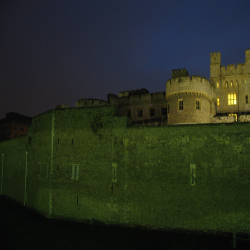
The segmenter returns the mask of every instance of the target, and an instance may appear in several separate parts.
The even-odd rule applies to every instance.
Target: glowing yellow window
[[[228,105],[236,105],[236,94],[228,94]]]
[[[229,116],[235,116],[235,121],[237,121],[237,114],[229,114]]]
[[[218,97],[217,100],[217,106],[220,106],[220,101]]]
[[[219,88],[219,83],[217,81],[217,88]]]
[[[231,80],[231,88],[233,86],[233,82]]]

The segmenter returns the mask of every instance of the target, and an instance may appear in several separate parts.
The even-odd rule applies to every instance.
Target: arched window
[[[219,83],[217,81],[217,88],[219,88]]]
[[[231,87],[233,87],[233,82],[231,80]]]
[[[227,89],[228,85],[228,82],[226,81],[225,86]]]
[[[238,81],[236,79],[235,86],[238,86]]]

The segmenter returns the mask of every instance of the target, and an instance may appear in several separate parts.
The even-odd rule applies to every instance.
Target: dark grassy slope
[[[211,249],[213,250],[232,249],[232,235],[224,236],[188,234],[172,232],[163,232],[147,231],[139,229],[132,229],[117,227],[109,227],[102,225],[92,225],[73,222],[47,219],[21,205],[9,200],[0,195],[0,223],[1,227],[0,236],[1,243],[0,248],[2,250],[14,249],[23,250],[38,250],[91,249],[120,249],[159,249],[202,250]]]

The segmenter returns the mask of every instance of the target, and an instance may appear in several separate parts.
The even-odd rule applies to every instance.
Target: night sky
[[[250,48],[250,1],[193,0],[112,0],[83,0],[79,1],[75,0],[26,0],[8,0],[0,2],[0,119],[5,118],[6,112],[16,112],[32,117],[54,108],[59,104],[64,104],[75,108],[75,102],[79,99],[89,98],[107,100],[107,93],[117,94],[122,91],[146,88],[150,93],[165,91],[165,82],[171,78],[171,70],[175,69],[186,68],[190,75],[198,75],[209,78],[210,74],[210,53],[220,51],[222,56],[222,65],[245,63],[245,50]]]

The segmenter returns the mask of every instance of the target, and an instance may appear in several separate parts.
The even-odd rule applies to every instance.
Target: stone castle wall
[[[248,196],[248,192],[250,185],[250,175],[248,169],[250,142],[250,123],[204,124],[169,126],[130,126],[132,120],[125,116],[119,116],[119,108],[112,106],[73,108],[51,110],[33,118],[32,125],[28,135],[0,143],[1,160],[3,171],[1,179],[2,194],[10,197],[22,203],[24,199],[24,180],[26,175],[26,205],[36,210],[47,217],[79,221],[89,221],[135,227],[139,226],[156,229],[186,229],[200,231],[227,232],[233,232],[237,225],[246,230],[250,223],[249,213],[250,203]],[[25,176],[26,166],[26,151],[27,153],[27,173]]]

